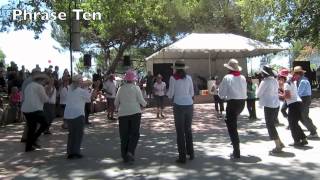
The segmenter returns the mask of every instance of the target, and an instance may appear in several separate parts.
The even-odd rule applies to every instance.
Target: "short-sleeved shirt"
[[[296,102],[300,102],[302,101],[298,94],[297,87],[294,82],[286,82],[284,86],[284,90],[287,91],[289,91],[291,96],[290,99],[286,99],[287,104],[289,105]]]
[[[156,82],[155,84],[154,82],[154,94],[158,96],[164,96],[165,94],[166,87],[166,83],[165,82],[161,82],[161,83]]]

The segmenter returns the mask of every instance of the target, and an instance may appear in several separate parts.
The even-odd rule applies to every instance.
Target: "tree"
[[[0,62],[4,62],[4,61],[6,57],[6,56],[2,50],[0,48]]]
[[[280,41],[293,42],[297,40],[305,40],[309,42],[314,46],[320,46],[319,26],[320,20],[320,1],[308,0],[261,0],[257,1],[247,0],[237,0],[237,3],[241,10],[242,24],[245,29],[259,39],[263,39],[263,38],[279,42]]]
[[[100,12],[103,16],[102,21],[87,21],[81,20],[81,37],[82,52],[94,52],[99,55],[99,60],[103,59],[104,65],[107,63],[109,71],[114,71],[118,62],[122,59],[123,55],[127,50],[140,48],[153,50],[149,54],[171,43],[191,32],[231,32],[242,35],[245,31],[241,27],[240,11],[233,0],[165,0],[160,1],[156,0],[139,0],[135,1],[115,0],[102,1],[100,0],[86,0],[76,6],[87,12]],[[52,1],[48,0],[28,1],[20,1],[14,4],[14,0],[10,0],[10,4],[11,8],[27,9],[36,12],[43,10],[58,12],[69,12],[69,6],[74,7],[73,1]],[[64,49],[69,47],[69,27],[68,23],[71,16],[67,13],[67,21],[56,20],[52,22],[52,37],[58,41]],[[33,22],[25,21],[12,21],[10,14],[6,19],[2,21],[2,31],[8,31],[10,26],[14,24],[15,30],[22,29],[30,29],[34,30],[36,37],[44,28],[45,21],[39,20]],[[116,52],[114,57],[110,52]]]

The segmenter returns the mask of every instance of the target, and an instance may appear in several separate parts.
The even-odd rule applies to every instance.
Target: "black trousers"
[[[89,117],[91,109],[91,103],[85,103],[85,123],[88,124],[89,122]]]
[[[177,144],[179,156],[179,159],[184,160],[186,159],[186,155],[194,155],[193,141],[192,132],[192,127],[193,109],[193,105],[180,105],[174,104],[173,109],[175,125],[177,136]]]
[[[298,122],[301,121],[302,117],[301,111],[302,109],[302,103],[300,102],[296,102],[288,105],[289,112],[288,115],[288,119],[291,132],[291,134],[293,138],[296,143],[300,142],[301,140],[306,138],[306,136],[303,131]]]
[[[30,150],[32,147],[36,142],[38,138],[48,127],[48,123],[45,116],[44,115],[43,111],[37,111],[29,113],[24,113],[25,117],[26,117],[28,129],[27,133],[26,146],[26,150]],[[37,125],[40,124],[40,126],[37,130]]]
[[[237,128],[237,121],[238,117],[243,110],[245,105],[245,100],[236,100],[232,99],[227,101],[226,114],[226,123],[228,131],[233,147],[234,151],[234,155],[240,155],[240,149],[239,144],[240,142],[238,133]]]
[[[127,152],[132,153],[133,156],[135,154],[135,150],[137,146],[139,138],[140,138],[140,131],[139,133],[140,127],[141,117],[141,113],[137,113],[137,114],[127,116],[123,116],[119,117],[119,129],[121,144],[121,155],[123,159],[126,159],[127,157]]]
[[[249,118],[257,118],[256,113],[256,109],[255,104],[256,100],[254,99],[248,99],[246,100],[247,104],[247,108],[249,113]]]
[[[305,97],[301,97],[302,101],[302,106],[301,104],[302,109],[301,111],[302,115],[301,120],[302,124],[306,127],[311,134],[313,134],[317,133],[317,129],[315,125],[313,124],[312,120],[309,116],[309,107],[311,104],[311,96],[303,96]]]
[[[264,113],[265,117],[266,125],[270,139],[273,140],[279,139],[279,138],[275,124],[277,122],[277,118],[279,109],[279,107],[276,108],[264,107]]]
[[[281,107],[281,111],[282,115],[286,118],[288,118],[288,113],[287,112],[288,106],[286,102],[284,101]]]
[[[223,112],[224,110],[224,103],[222,99],[217,95],[214,95],[215,110],[218,111]]]

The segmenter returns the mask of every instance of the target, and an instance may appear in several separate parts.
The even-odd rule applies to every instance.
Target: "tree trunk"
[[[110,66],[108,68],[107,74],[114,73],[117,66],[120,60],[122,60],[122,58],[123,54],[127,47],[128,46],[121,46],[120,45],[119,50],[115,58],[112,62]]]

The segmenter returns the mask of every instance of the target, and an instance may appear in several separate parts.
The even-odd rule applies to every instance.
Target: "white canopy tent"
[[[149,71],[153,71],[153,64],[170,63],[174,63],[177,59],[184,60],[191,68],[200,68],[197,66],[205,66],[207,72],[205,76],[212,77],[212,69],[216,72],[218,72],[221,65],[227,61],[231,58],[235,58],[239,60],[242,66],[246,66],[245,58],[250,57],[259,56],[272,53],[276,53],[285,49],[278,46],[265,43],[255,40],[241,36],[232,34],[205,34],[193,33],[167,47],[166,47],[146,58],[147,64],[147,68]],[[199,73],[204,75],[204,69],[203,67],[198,70],[194,70],[193,72],[201,71]],[[248,68],[244,67],[245,71]],[[202,62],[206,60],[206,63]]]

